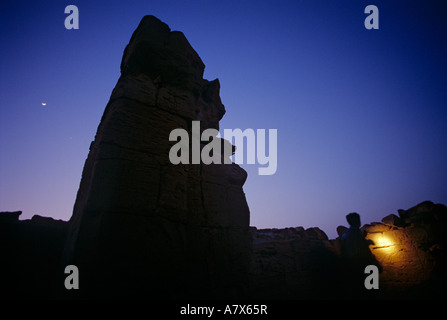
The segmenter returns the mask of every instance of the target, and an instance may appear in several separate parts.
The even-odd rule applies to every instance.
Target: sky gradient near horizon
[[[19,1],[0,4],[1,73],[0,80],[0,211],[23,211],[21,219],[27,219],[36,214],[66,220],[70,219],[84,163],[106,104],[119,77],[119,68],[124,49],[143,16],[151,14],[168,24],[172,30],[182,31],[205,64],[205,79],[220,79],[222,101],[227,111],[220,124],[221,129],[278,129],[278,169],[273,176],[258,176],[258,165],[241,165],[250,174],[244,187],[251,213],[250,224],[259,228],[304,226],[320,228],[334,239],[337,225],[346,225],[345,214],[355,211],[361,215],[363,223],[377,221],[400,208],[406,209],[425,200],[447,204],[447,1],[355,0],[343,1],[315,0],[275,1],[72,1]],[[379,7],[379,30],[365,30],[365,7],[370,3]],[[64,9],[69,3],[79,7],[79,30],[66,30]]]

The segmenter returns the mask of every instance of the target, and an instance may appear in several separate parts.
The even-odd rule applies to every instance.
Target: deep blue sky
[[[221,98],[228,111],[221,122],[221,128],[278,129],[278,170],[274,176],[257,176],[258,165],[242,165],[250,174],[244,188],[251,211],[251,224],[258,227],[317,226],[334,238],[336,225],[345,224],[344,216],[351,211],[360,212],[363,224],[378,220],[400,208],[408,208],[424,200],[447,204],[447,38],[446,1],[347,0],[239,1],[60,1],[3,1],[0,6],[0,36],[2,47],[0,54],[0,210],[23,210],[22,220],[38,214],[66,220],[70,218],[84,163],[106,104],[119,76],[119,68],[123,51],[143,15],[152,14],[168,24],[172,30],[182,31],[206,64],[205,79],[220,78]],[[379,7],[380,30],[364,29],[364,9],[369,3]],[[66,30],[64,8],[70,4],[78,5],[80,13],[80,30]]]

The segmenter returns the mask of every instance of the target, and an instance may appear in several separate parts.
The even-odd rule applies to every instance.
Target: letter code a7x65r
[[[235,304],[231,305],[226,305],[225,309],[221,311],[223,314],[250,315],[256,315],[267,314],[267,305],[246,305]],[[217,310],[215,311],[219,311],[221,310]]]

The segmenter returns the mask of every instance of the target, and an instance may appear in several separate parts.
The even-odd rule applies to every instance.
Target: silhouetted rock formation
[[[0,296],[8,298],[43,298],[54,297],[56,286],[60,277],[60,259],[64,244],[67,228],[67,222],[34,215],[31,220],[17,220],[23,212],[0,212]]]
[[[244,288],[250,255],[249,212],[242,186],[248,174],[236,164],[216,165],[172,165],[169,159],[169,151],[174,142],[169,141],[170,132],[179,127],[191,132],[192,120],[200,120],[201,131],[210,128],[219,129],[219,121],[226,112],[219,96],[220,85],[217,79],[211,82],[203,79],[204,64],[181,32],[171,31],[168,26],[153,16],[145,16],[134,33],[124,53],[121,65],[121,75],[108,103],[84,167],[82,178],[70,224],[63,264],[75,264],[83,275],[83,292],[93,296],[203,297],[234,296]]]

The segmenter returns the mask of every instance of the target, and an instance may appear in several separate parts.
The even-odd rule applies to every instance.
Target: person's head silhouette
[[[346,217],[347,222],[348,222],[351,228],[360,228],[361,224],[360,219],[360,215],[357,213],[354,212],[349,214]]]

